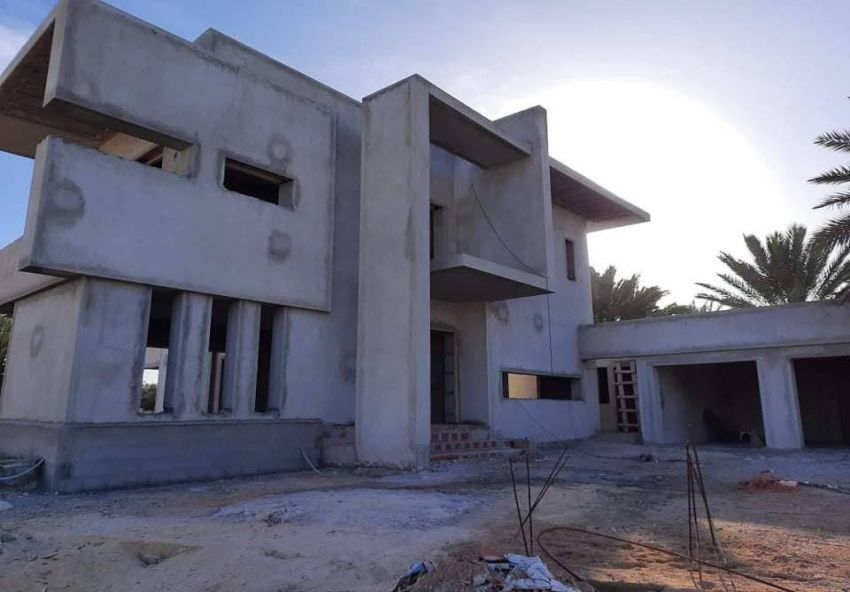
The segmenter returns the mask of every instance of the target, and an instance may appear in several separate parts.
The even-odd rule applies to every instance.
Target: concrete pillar
[[[253,414],[256,390],[260,325],[261,305],[251,301],[237,300],[230,305],[227,322],[226,353],[224,370],[223,389],[224,409],[229,409],[235,417],[247,417]]]
[[[272,340],[269,385],[269,396],[268,407],[269,411],[278,411],[282,413],[286,399],[286,381],[287,357],[289,342],[289,316],[288,309],[284,307],[278,307],[274,312],[272,328]]]
[[[68,416],[69,421],[92,422],[130,421],[138,416],[147,331],[147,322],[151,289],[141,285],[90,278],[82,280],[81,302],[76,324],[76,342],[72,352],[65,353],[73,358]],[[67,319],[69,326],[73,326],[73,319]]]
[[[168,354],[167,358],[164,409],[178,419],[192,419],[202,417],[205,410],[209,387],[209,373],[206,361],[209,344],[212,296],[189,292],[182,292],[176,296],[173,304]]]
[[[158,413],[164,411],[165,401],[165,386],[167,378],[167,365],[168,353],[166,349],[160,353],[158,372],[158,377],[156,395],[154,411]]]
[[[635,361],[637,376],[639,417],[642,440],[646,443],[660,444],[665,442],[664,437],[663,408],[663,399],[657,374],[656,368],[645,360],[638,359]]]
[[[428,462],[430,443],[430,331],[429,174],[430,161],[428,92],[422,81],[414,78],[363,100],[364,128],[362,151],[357,379],[355,423],[357,454],[362,462],[420,468]]]
[[[757,358],[757,366],[761,406],[764,426],[766,445],[771,448],[792,449],[802,448],[804,444],[802,426],[792,360],[777,353],[771,353]]]

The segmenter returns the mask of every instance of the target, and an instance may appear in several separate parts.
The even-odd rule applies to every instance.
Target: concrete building
[[[418,75],[407,78],[357,102],[211,29],[191,43],[95,0],[62,0],[0,77],[0,149],[35,159],[25,234],[0,252],[0,310],[14,316],[8,363],[0,394],[0,454],[43,457],[45,487],[63,491],[249,474],[302,467],[308,458],[419,467],[450,449],[476,451],[502,439],[563,440],[587,437],[602,429],[639,430],[648,442],[677,441],[693,415],[689,383],[709,384],[686,365],[754,361],[758,379],[735,366],[728,380],[758,391],[759,416],[751,400],[737,412],[748,429],[762,420],[768,446],[798,447],[804,440],[789,360],[812,351],[845,356],[844,308],[822,306],[736,314],[593,327],[586,233],[650,220],[648,215],[557,161],[548,153],[546,112],[538,106],[492,122]],[[612,423],[605,398],[609,373],[615,379],[622,421]],[[474,433],[487,435],[450,448],[446,443]],[[816,391],[819,370],[806,369]],[[625,369],[635,386],[625,395]]]

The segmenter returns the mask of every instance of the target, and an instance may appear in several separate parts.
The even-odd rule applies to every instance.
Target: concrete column
[[[261,306],[257,303],[238,299],[231,304],[228,312],[225,362],[223,384],[223,408],[230,410],[235,417],[248,417],[253,413],[256,392]]]
[[[144,364],[148,317],[151,289],[142,285],[89,278],[82,280],[81,302],[76,325],[76,342],[73,351],[65,354],[73,356],[68,415],[69,421],[92,422],[126,421],[135,419],[138,415],[142,375]],[[74,320],[68,319],[69,326]]]
[[[660,385],[655,367],[645,360],[637,359],[636,364],[638,393],[639,419],[642,438],[644,442],[659,444],[664,443],[663,405],[663,396],[660,390]]]
[[[167,366],[168,352],[166,350],[161,352],[158,369],[158,377],[154,411],[158,413],[163,411],[165,406],[165,386],[167,378]]]
[[[766,445],[771,448],[794,449],[802,448],[804,444],[802,426],[792,360],[777,353],[771,353],[758,358],[757,365],[761,406],[764,426]]]
[[[176,419],[192,419],[202,417],[205,410],[209,387],[209,375],[206,361],[209,345],[212,297],[192,292],[182,292],[177,295],[173,305],[166,371],[167,375],[164,406],[166,412],[172,412]]]
[[[428,92],[422,81],[414,78],[365,99],[361,196],[357,382],[355,420],[357,454],[362,462],[420,468],[428,462],[430,442],[430,331],[429,176],[430,161]]]
[[[289,319],[288,308],[280,307],[275,310],[273,319],[270,373],[269,382],[269,411],[278,411],[282,413],[286,399],[286,390],[287,386],[286,377],[289,340]]]

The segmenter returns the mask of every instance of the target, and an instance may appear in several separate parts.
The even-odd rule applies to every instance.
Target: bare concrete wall
[[[196,44],[216,57],[242,69],[247,69],[276,85],[306,100],[316,103],[334,114],[335,137],[334,156],[334,198],[332,272],[332,291],[329,314],[291,308],[286,309],[286,322],[280,324],[277,351],[281,352],[282,371],[274,395],[280,403],[280,416],[287,418],[320,418],[332,423],[349,423],[354,421],[357,334],[357,292],[359,256],[360,160],[362,122],[360,103],[343,95],[268,57],[220,33],[210,30],[197,39]]]
[[[80,310],[84,287],[81,281],[66,283],[16,302],[15,306],[6,372],[0,397],[0,417],[21,420],[37,420],[59,422],[66,420],[69,410],[69,398],[77,332],[77,316]]]
[[[82,0],[65,4],[56,17],[53,48],[44,102],[93,123],[192,149],[187,176],[171,174],[54,141],[35,158],[50,161],[49,166],[36,164],[36,177],[23,246],[26,269],[94,276],[277,304],[329,310],[334,208],[335,133],[334,114],[323,106],[300,97],[258,75],[217,58],[201,48],[99,2]],[[293,180],[294,194],[291,207],[273,205],[226,190],[222,185],[224,159],[229,157]],[[87,239],[98,236],[96,245]]]
[[[21,254],[20,250],[21,238],[0,249],[0,305],[10,303],[62,281],[62,278],[18,271]]]
[[[578,354],[577,327],[591,321],[590,282],[585,220],[561,207],[553,207],[552,253],[553,271],[549,284],[554,293],[550,295],[497,302],[488,305],[488,353],[490,361],[489,381],[492,410],[492,424],[502,433],[516,437],[527,436],[534,440],[563,440],[589,436],[599,428],[599,413],[595,369],[585,365]],[[501,373],[507,370],[519,370],[527,372],[573,376],[580,380],[583,400],[567,401],[540,400],[524,401],[505,399],[501,391]],[[564,242],[568,238],[575,244],[576,280],[568,280],[566,272],[566,258]]]
[[[430,317],[429,239],[429,190],[428,91],[421,81],[414,78],[366,99],[364,105],[363,159],[360,221],[361,235],[368,240],[361,241],[358,307],[358,358],[357,362],[356,447],[361,461],[404,466],[422,466],[428,462],[430,437]]]

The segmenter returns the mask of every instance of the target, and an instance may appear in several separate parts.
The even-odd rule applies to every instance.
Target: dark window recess
[[[503,385],[503,397],[513,399],[544,399],[567,400],[579,399],[577,389],[580,381],[573,377],[504,372],[502,377]]]
[[[163,158],[164,150],[162,146],[157,146],[138,159],[138,162],[148,166],[161,169],[163,164]]]
[[[567,278],[572,281],[576,281],[575,253],[575,249],[573,241],[567,239],[565,242],[566,270]]]
[[[139,405],[139,413],[159,413],[170,410],[170,402],[164,399],[163,395],[165,385],[163,381],[167,379],[165,368],[161,365],[167,357],[170,339],[175,293],[167,290],[159,289],[152,289],[146,341],[145,363],[141,379],[141,395]]]
[[[226,189],[267,202],[293,209],[294,205],[293,198],[294,184],[293,180],[231,159],[225,159],[225,166],[223,184]]]
[[[210,327],[209,350],[210,354],[209,381],[209,389],[207,407],[207,412],[211,414],[218,414],[227,409],[227,403],[223,386],[224,372],[226,357],[227,323],[231,301],[224,298],[213,298]]]
[[[258,413],[264,413],[270,411],[270,393],[272,350],[274,315],[276,307],[264,304],[261,309],[258,362],[254,411]]]
[[[599,400],[599,404],[610,404],[608,373],[608,367],[598,367],[597,372]]]
[[[430,259],[434,259],[435,257],[436,234],[441,216],[442,207],[432,204],[430,205],[429,220],[429,247]]]

